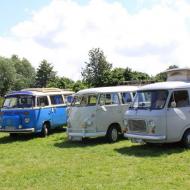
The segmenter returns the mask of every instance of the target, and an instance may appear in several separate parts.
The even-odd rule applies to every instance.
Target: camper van
[[[68,119],[68,124],[67,133],[70,140],[81,140],[86,137],[106,136],[110,142],[114,142],[118,140],[118,135],[123,132],[123,126],[124,128],[122,117],[129,105],[133,100],[134,94],[138,87],[132,86],[118,86],[116,87],[108,87],[94,88],[82,90],[78,92],[74,95],[72,104],[68,111],[69,118]]]
[[[167,77],[167,81],[148,85],[146,85],[138,89],[135,98],[133,102],[129,108],[126,112],[124,118],[125,131],[124,136],[130,139],[134,142],[161,143],[165,143],[176,142],[181,141],[185,147],[190,148],[190,69],[174,69],[166,71]]]
[[[60,89],[52,88],[35,88],[31,89],[26,89],[19,91],[11,92],[5,96],[4,102],[0,112],[0,132],[6,132],[10,133],[10,136],[14,136],[18,133],[41,133],[42,136],[46,136],[49,130],[66,124],[67,118],[67,113],[66,109],[67,105],[67,99],[74,93],[71,91],[65,91]]]

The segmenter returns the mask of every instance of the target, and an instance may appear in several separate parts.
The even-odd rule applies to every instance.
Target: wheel
[[[47,123],[44,123],[42,127],[41,133],[41,137],[47,137],[49,132],[48,128],[49,128]]]
[[[113,126],[111,126],[108,130],[107,134],[107,138],[109,142],[116,142],[118,140],[118,136],[119,136],[117,127]]]
[[[15,138],[19,135],[16,133],[11,133],[8,135],[12,138]]]
[[[184,134],[182,140],[182,145],[187,148],[190,148],[190,130],[187,130]]]

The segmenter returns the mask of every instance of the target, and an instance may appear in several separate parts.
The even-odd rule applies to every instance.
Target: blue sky
[[[0,56],[10,57],[13,54],[17,54],[20,58],[25,57],[37,68],[41,60],[46,59],[52,63],[59,75],[69,77],[75,80],[80,79],[81,68],[84,67],[84,63],[88,60],[88,51],[93,48],[99,47],[103,50],[108,61],[112,63],[114,67],[129,67],[136,71],[146,72],[152,76],[164,70],[169,66],[175,64],[181,67],[189,66],[190,56],[189,52],[190,46],[190,0],[0,0]]]

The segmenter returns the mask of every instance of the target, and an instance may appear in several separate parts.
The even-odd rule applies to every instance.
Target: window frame
[[[111,93],[107,92],[105,93],[100,93],[99,96],[98,100],[97,105],[104,106],[111,106],[120,105],[121,103],[120,97],[118,92],[109,92]],[[114,103],[113,105],[112,100],[112,94],[116,94],[118,99],[118,104],[116,104]],[[106,101],[105,97],[107,94],[111,95],[111,104],[106,104],[106,102],[105,99]],[[104,104],[100,104],[100,100],[102,95],[104,96]]]
[[[43,95],[35,97],[37,98],[36,102],[37,106],[38,107],[46,107],[50,106],[50,98],[46,95]],[[48,105],[43,105],[45,106],[38,105],[38,100],[39,98],[43,98],[41,97],[46,97],[47,99]]]
[[[171,105],[171,101],[172,103],[171,99],[172,97],[174,102],[175,100],[176,104],[176,108],[181,108],[190,107],[190,101],[189,90],[187,89],[175,89],[177,90],[173,90],[170,95],[167,106],[167,108],[171,109],[172,108]],[[177,106],[177,103],[175,99],[175,92],[186,92],[188,97],[187,96],[188,100],[188,104],[185,106]]]

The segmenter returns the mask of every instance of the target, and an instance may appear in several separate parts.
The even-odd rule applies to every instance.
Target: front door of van
[[[97,132],[107,132],[107,130],[110,125],[110,124],[115,123],[121,122],[122,112],[121,105],[119,99],[118,93],[108,93],[104,94],[100,94],[99,101],[99,105],[97,106],[96,117],[96,124]]]
[[[167,140],[172,141],[180,140],[180,136],[184,129],[189,123],[190,125],[190,111],[189,98],[189,94],[187,90],[177,90],[172,93],[170,99],[168,106],[167,113]],[[175,103],[175,107],[174,105]]]

